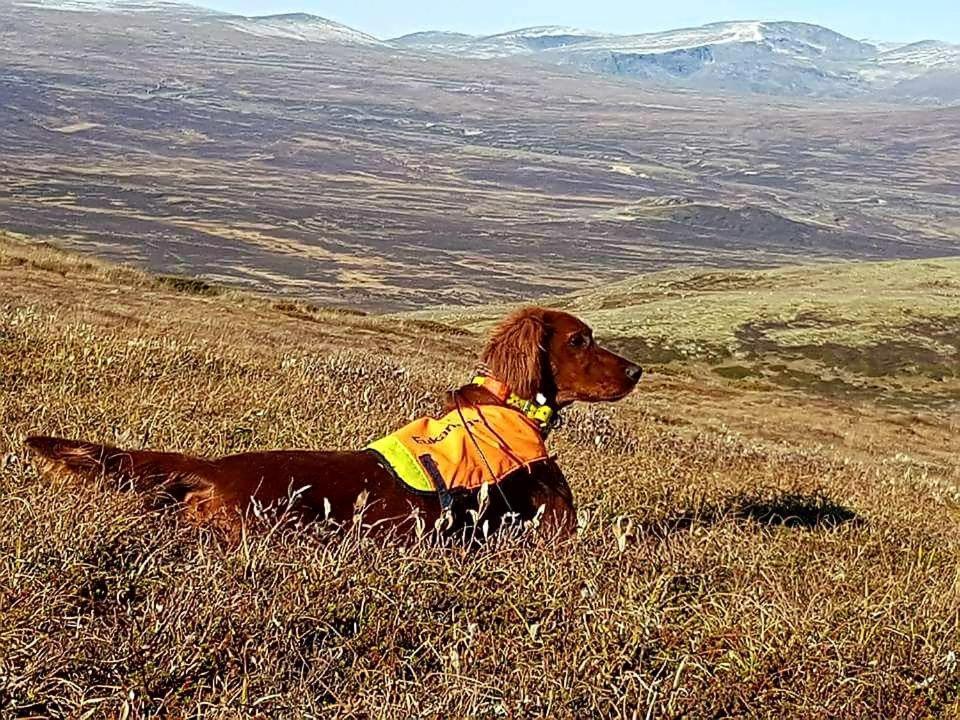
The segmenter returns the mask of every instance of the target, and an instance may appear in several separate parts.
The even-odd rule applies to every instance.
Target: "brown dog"
[[[29,437],[26,442],[46,467],[91,478],[104,475],[122,479],[128,486],[178,504],[189,517],[237,526],[248,507],[284,507],[303,520],[326,518],[345,524],[353,523],[361,504],[363,525],[409,533],[417,527],[432,529],[446,518],[448,529],[462,530],[476,520],[478,504],[488,527],[495,529],[508,515],[527,522],[541,513],[545,526],[567,533],[576,528],[571,490],[552,457],[517,458],[518,465],[486,488],[447,486],[435,463],[423,463],[436,481],[428,493],[409,486],[385,457],[370,449],[348,452],[285,451],[252,452],[208,460],[176,453],[128,451],[104,445],[47,437]],[[482,429],[508,464],[515,456],[505,432],[488,422],[483,411],[503,413],[509,403],[519,416],[536,427],[534,438],[540,445],[551,423],[548,418],[575,401],[615,401],[627,396],[641,378],[641,367],[595,344],[590,328],[571,314],[542,308],[527,308],[511,315],[495,329],[481,357],[484,377],[447,394],[445,413],[450,413],[444,433],[430,439],[412,435],[418,444],[444,440],[454,426],[467,426],[463,447],[480,453],[483,475],[489,467],[489,447],[478,443],[475,430]],[[466,420],[465,408],[480,419]]]

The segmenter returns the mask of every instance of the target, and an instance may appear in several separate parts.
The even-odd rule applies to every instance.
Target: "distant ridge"
[[[11,8],[81,12],[168,13],[172,16],[202,18],[212,33],[219,28],[270,41],[350,45],[392,52],[423,53],[427,58],[444,55],[482,60],[509,58],[518,63],[526,60],[566,67],[574,71],[622,77],[650,86],[681,88],[713,93],[755,93],[788,97],[862,98],[925,104],[952,104],[960,101],[960,45],[935,40],[901,43],[854,39],[825,27],[804,22],[748,20],[710,23],[702,26],[642,34],[612,34],[559,25],[527,27],[489,35],[427,30],[385,40],[329,19],[307,13],[272,14],[252,17],[214,12],[191,5],[165,1],[107,0],[12,0]]]
[[[594,73],[618,75],[659,85],[675,85],[703,90],[765,93],[774,95],[848,97],[882,93],[887,97],[905,82],[929,89],[917,96],[929,102],[954,102],[953,81],[960,88],[960,46],[933,40],[905,44],[859,41],[818,25],[789,21],[733,21],[647,34],[615,35],[558,26],[533,27],[481,37],[458,33],[416,33],[387,41],[396,48],[485,59],[525,56]]]
[[[264,37],[274,37],[300,41],[352,43],[370,45],[382,45],[381,41],[372,36],[345,25],[317,16],[305,13],[291,13],[249,17],[233,16],[225,21],[236,29],[249,34]]]

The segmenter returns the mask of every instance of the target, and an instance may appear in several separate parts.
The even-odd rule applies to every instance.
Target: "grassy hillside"
[[[135,497],[38,476],[21,448],[24,434],[40,431],[120,443],[215,454],[271,447],[354,448],[415,414],[433,409],[440,391],[468,376],[488,312],[456,318],[371,317],[239,294],[184,280],[157,278],[5,239],[0,248],[0,714],[25,717],[625,717],[953,718],[960,710],[959,474],[955,459],[957,417],[917,394],[893,403],[817,392],[768,379],[727,377],[712,370],[732,364],[764,368],[770,357],[652,356],[657,371],[622,405],[576,409],[552,440],[582,510],[582,533],[564,545],[546,538],[495,542],[479,552],[381,543],[316,527],[300,535],[255,520],[239,548],[163,514],[146,513]],[[620,343],[669,337],[685,323],[642,293],[667,275],[610,288],[611,308],[588,296],[564,298]],[[682,302],[674,287],[674,310],[692,324],[681,337],[719,348],[732,327],[759,316],[732,303]],[[822,291],[808,311],[836,319],[847,340],[864,348],[886,341],[878,311],[859,325],[852,301],[841,316],[824,308]],[[823,336],[783,315],[784,327],[763,326],[762,337],[811,345]],[[957,276],[933,277],[925,270],[916,280],[943,280],[944,304],[923,311],[948,316]],[[771,318],[788,310],[790,288],[776,280],[768,293]],[[628,307],[645,309],[642,332],[627,322]],[[945,348],[950,338],[927,338],[914,345]]]

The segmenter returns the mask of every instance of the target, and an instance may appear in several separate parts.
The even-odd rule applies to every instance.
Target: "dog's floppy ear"
[[[543,310],[539,308],[527,308],[511,314],[493,331],[481,357],[483,363],[493,376],[502,381],[515,393],[524,398],[531,398],[542,390],[545,346],[547,329]]]

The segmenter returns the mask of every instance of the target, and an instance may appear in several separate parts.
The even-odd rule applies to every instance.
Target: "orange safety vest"
[[[515,407],[496,405],[467,406],[450,412],[440,418],[425,417],[414,421],[393,433],[375,441],[366,447],[379,454],[401,480],[416,491],[430,492],[457,489],[474,490],[486,483],[497,483],[514,471],[549,458],[539,424]]]

